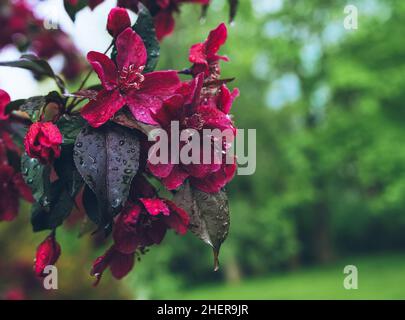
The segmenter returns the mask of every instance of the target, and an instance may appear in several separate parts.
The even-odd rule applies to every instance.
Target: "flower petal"
[[[218,52],[220,47],[226,42],[227,36],[227,29],[225,24],[221,23],[218,27],[210,32],[208,37],[205,43],[206,49],[207,60],[209,61],[216,60],[220,59],[227,60],[227,57],[217,56],[217,52]]]
[[[114,250],[112,258],[110,262],[110,269],[113,276],[117,279],[121,279],[129,273],[132,269],[135,263],[134,254],[135,253],[129,254],[124,254],[116,250]]]
[[[37,250],[34,269],[36,274],[39,276],[43,276],[44,269],[47,265],[51,265],[55,264],[59,257],[61,253],[61,247],[55,239],[53,232],[38,246]]]
[[[232,105],[234,101],[239,95],[240,94],[239,89],[235,88],[231,93],[230,91],[225,84],[223,85],[222,85],[220,89],[219,102],[219,107],[224,114],[229,114],[230,111],[232,107]]]
[[[143,94],[147,94],[159,96],[162,99],[169,97],[174,94],[176,90],[181,86],[180,80],[176,71],[172,70],[166,71],[157,71],[144,74],[145,78],[139,91],[138,92]]]
[[[194,178],[190,178],[190,183],[197,188],[202,191],[208,193],[214,193],[218,192],[230,181],[231,181],[236,171],[237,166],[236,162],[232,164],[224,164],[219,171],[213,173],[202,179]]]
[[[164,10],[157,13],[154,18],[154,23],[156,32],[156,36],[160,42],[165,36],[169,35],[173,32],[175,25],[175,20],[174,20],[172,11],[169,8],[168,10]]]
[[[8,119],[9,116],[5,114],[6,108],[6,107],[10,102],[10,97],[6,91],[0,89],[0,120],[4,120]]]
[[[187,178],[189,174],[183,170],[182,170],[180,166],[176,165],[171,172],[167,177],[161,180],[165,187],[169,190],[174,190],[181,186]]]
[[[120,71],[124,67],[128,67],[129,65],[133,65],[137,68],[141,66],[145,66],[147,59],[147,52],[145,46],[141,37],[134,31],[130,28],[127,28],[118,36],[116,41],[117,53],[116,62]]]
[[[131,26],[131,23],[130,18],[126,9],[125,8],[115,7],[109,12],[107,23],[107,29],[108,31],[113,37],[117,37],[122,31]]]
[[[174,203],[172,201],[166,200],[165,201],[167,205],[170,209],[170,216],[164,217],[164,220],[167,225],[171,228],[175,230],[178,234],[183,235],[187,233],[188,227],[190,220],[190,218],[186,211],[179,207]]]
[[[154,117],[154,116],[161,108],[164,100],[174,95],[175,90],[180,86],[180,81],[176,72],[174,71],[160,71],[145,74],[145,79],[140,90],[130,90],[125,96],[128,106],[136,120],[149,124],[158,124]]]
[[[220,110],[211,106],[207,105],[202,105],[197,108],[197,111],[201,116],[204,122],[204,128],[208,128],[224,130],[229,129],[234,130],[233,125],[231,118]]]
[[[112,90],[117,87],[118,82],[117,81],[118,76],[116,68],[115,63],[104,54],[94,51],[90,51],[87,55],[87,59],[92,66],[94,70],[97,74],[104,88],[108,90]]]
[[[204,43],[199,43],[192,45],[192,47],[190,48],[189,57],[189,61],[192,63],[207,65],[208,65],[207,56],[206,57],[205,47]]]
[[[91,126],[96,128],[102,125],[106,122],[119,110],[124,106],[125,102],[124,98],[121,95],[118,90],[111,91],[103,90],[97,96],[95,100],[91,100],[85,105],[81,111],[81,114],[84,119],[86,119]]]
[[[169,209],[163,200],[162,200],[158,198],[141,198],[138,200],[140,200],[149,214],[153,216],[159,215],[161,213],[164,215],[168,216],[170,213]]]
[[[174,165],[170,163],[166,164],[153,164],[149,162],[148,162],[147,166],[153,175],[159,178],[165,178],[170,175],[171,172],[174,166]]]

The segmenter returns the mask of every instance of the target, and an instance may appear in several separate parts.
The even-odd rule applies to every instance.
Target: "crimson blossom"
[[[61,253],[61,248],[58,242],[56,241],[54,233],[52,232],[38,247],[37,249],[34,267],[34,270],[37,276],[43,276],[43,273],[46,266],[50,265],[54,265],[57,261]]]
[[[141,3],[145,5],[151,13],[153,17],[157,37],[159,41],[173,32],[175,25],[174,14],[180,12],[180,6],[185,3],[192,3],[204,5],[208,5],[210,2],[210,0],[118,0],[117,4],[118,6],[130,9],[137,13],[138,9],[138,4]]]
[[[159,178],[166,188],[173,190],[179,188],[188,177],[191,184],[204,192],[213,193],[217,192],[227,184],[234,176],[236,169],[236,164],[234,160],[230,163],[226,163],[226,152],[228,147],[227,143],[230,143],[236,133],[236,130],[229,116],[214,105],[210,104],[196,103],[188,103],[186,96],[179,94],[166,101],[164,106],[156,116],[160,126],[170,133],[170,129],[173,121],[177,121],[181,130],[193,129],[197,131],[202,138],[206,133],[203,130],[208,129],[212,130],[217,129],[221,132],[225,132],[228,137],[224,137],[224,141],[219,143],[221,149],[218,154],[214,149],[216,144],[212,143],[211,150],[211,161],[207,164],[203,163],[203,151],[200,155],[200,163],[183,164],[180,159],[180,164],[174,164],[171,158],[168,163],[162,163],[154,164],[148,161],[148,168],[152,174]],[[193,93],[199,97],[201,93],[198,89],[198,82],[203,82],[203,75],[201,75],[193,81],[189,88]],[[181,150],[185,143],[180,146]],[[179,91],[185,92],[183,88]],[[226,138],[230,139],[225,142]]]
[[[27,153],[31,158],[35,158],[39,159],[41,163],[46,164],[52,163],[56,159],[60,157],[61,151],[60,146],[63,141],[63,138],[57,126],[56,126],[51,122],[37,122],[31,125],[25,137],[24,141],[25,149]]]
[[[97,277],[97,284],[105,269],[109,267],[114,277],[119,279],[125,276],[132,268],[134,264],[134,256],[137,251],[143,252],[145,248],[155,244],[160,244],[164,237],[168,229],[173,229],[180,235],[186,234],[190,219],[188,215],[185,211],[169,200],[158,197],[154,188],[141,174],[132,181],[131,195],[123,210],[116,219],[114,226],[113,234],[114,244],[109,248],[105,254],[97,258],[93,265],[92,274]]]
[[[225,24],[220,24],[217,28],[211,31],[206,41],[192,46],[190,50],[190,60],[194,63],[192,67],[192,73],[195,77],[194,81],[184,84],[176,91],[177,95],[165,101],[163,108],[156,113],[155,118],[161,127],[169,132],[173,121],[178,121],[181,130],[193,129],[198,131],[202,138],[204,135],[204,129],[217,129],[223,132],[232,132],[232,139],[236,134],[236,129],[229,115],[234,100],[239,94],[239,90],[235,89],[231,92],[224,83],[218,81],[220,75],[219,60],[229,60],[224,56],[217,55],[220,46],[226,42],[227,32]],[[154,164],[148,161],[148,167],[151,173],[161,179],[162,183],[170,190],[177,189],[187,178],[196,188],[209,193],[216,193],[233,179],[236,169],[236,162],[234,158],[231,163],[227,163],[226,154],[229,148],[227,140],[221,144],[224,153],[220,156],[215,152],[213,143],[211,151],[212,160],[209,165],[202,162],[203,154],[201,154],[200,164],[186,164],[180,163],[175,165],[172,160],[166,164],[162,163]],[[195,75],[196,70],[201,72]]]
[[[227,36],[227,29],[224,23],[221,23],[218,27],[210,32],[207,38],[204,42],[195,44],[190,48],[189,59],[190,62],[193,63],[192,70],[192,74],[195,76],[202,72],[208,77],[215,78],[219,78],[220,73],[219,62],[221,60],[226,61],[230,61],[226,56],[218,55],[218,52],[221,46],[226,42]]]
[[[99,127],[109,120],[118,110],[127,105],[135,118],[139,121],[149,124],[157,124],[152,115],[160,109],[164,100],[173,94],[180,84],[180,80],[176,71],[161,71],[151,72],[143,74],[147,59],[147,52],[141,37],[134,31],[130,28],[126,28],[116,39],[117,53],[116,64],[104,54],[92,51],[88,53],[87,58],[101,81],[103,88],[98,94],[95,100],[91,100],[88,104],[84,106],[81,112],[82,116],[94,127]]]
[[[5,114],[5,109],[10,101],[9,95],[4,91],[0,89],[0,221],[9,221],[14,220],[18,213],[19,209],[19,199],[20,197],[30,202],[34,201],[30,188],[26,185],[20,172],[15,171],[17,170],[9,163],[8,155],[12,154],[16,157],[20,156],[20,151],[13,141],[9,133],[5,130],[6,124],[6,120],[10,117]]]

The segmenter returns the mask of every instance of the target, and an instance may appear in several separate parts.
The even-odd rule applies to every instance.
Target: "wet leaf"
[[[86,213],[90,220],[97,225],[100,225],[102,216],[103,213],[100,211],[100,207],[98,205],[97,198],[94,192],[86,185],[84,189],[83,196],[83,205],[86,211]]]
[[[187,182],[175,195],[173,201],[180,207],[187,211],[190,216],[190,231],[207,244],[213,247],[215,271],[219,269],[219,264],[218,257],[221,245],[224,242],[228,235],[230,223],[230,216],[227,194],[223,191],[213,194],[206,193],[191,187]]]
[[[42,207],[40,203],[35,203],[32,208],[31,215],[31,223],[33,227],[34,232],[36,232],[50,229],[51,230],[61,225],[66,218],[68,217],[72,210],[74,205],[74,201],[66,189],[62,180],[58,180],[53,182],[51,186],[50,198],[50,202],[48,207]]]
[[[146,7],[139,2],[138,9],[139,7],[137,20],[132,28],[143,40],[146,48],[148,57],[146,66],[144,70],[145,73],[153,71],[155,69],[159,59],[160,51],[160,46],[156,36],[155,28],[152,16]]]
[[[95,129],[88,126],[83,129],[79,134],[76,140],[74,148],[74,161],[77,169],[86,183],[95,194],[97,199],[98,205],[103,212],[100,218],[100,227],[106,227],[111,225],[113,215],[119,211],[126,200],[128,196],[131,182],[138,170],[140,150],[139,140],[134,131],[112,123],[109,123],[99,128]]]
[[[31,188],[34,199],[43,207],[48,207],[50,203],[50,192],[51,188],[50,175],[51,170],[49,166],[46,166],[40,163],[38,159],[30,158],[25,152],[21,159],[21,171],[24,179],[28,186]]]
[[[63,136],[63,145],[70,144],[74,144],[78,135],[82,129],[86,126],[86,122],[85,121],[82,117],[78,116],[70,116],[65,114],[58,120],[57,125],[59,129]]]
[[[31,121],[36,122],[39,120],[42,113],[46,105],[46,98],[43,96],[36,96],[26,99],[25,102],[20,106],[20,110],[27,113],[30,117]]]
[[[61,156],[55,160],[54,165],[55,170],[59,178],[64,185],[65,188],[73,200],[83,186],[83,181],[82,177],[77,170],[73,158],[73,144],[69,145],[63,145],[61,151]]]
[[[12,113],[12,112],[20,109],[21,105],[23,105],[26,101],[26,99],[19,99],[17,100],[12,101],[6,106],[5,110],[5,113],[8,114]]]
[[[49,77],[54,78],[56,77],[52,69],[49,64],[45,60],[41,59],[36,56],[32,54],[24,54],[17,60],[4,62],[0,62],[0,66],[14,67],[26,69],[32,72],[35,76],[40,77],[45,76]]]

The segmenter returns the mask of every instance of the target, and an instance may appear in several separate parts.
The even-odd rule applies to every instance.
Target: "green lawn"
[[[405,255],[394,254],[381,256],[361,257],[346,259],[331,266],[310,268],[299,271],[282,274],[275,274],[266,278],[245,280],[236,285],[215,285],[200,287],[175,296],[180,299],[206,299],[210,300],[225,299],[405,299]],[[358,290],[346,290],[343,286],[343,280],[345,276],[342,269],[349,264],[356,265],[358,269]]]

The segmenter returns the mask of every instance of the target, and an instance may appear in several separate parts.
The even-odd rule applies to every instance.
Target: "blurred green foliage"
[[[189,288],[197,284],[224,279],[237,282],[241,277],[268,274],[277,270],[290,270],[304,264],[327,263],[341,256],[403,248],[405,244],[405,178],[405,150],[402,146],[405,115],[405,50],[402,27],[405,16],[405,3],[389,0],[351,1],[359,10],[359,30],[346,30],[343,25],[345,1],[328,2],[319,0],[292,1],[277,1],[253,0],[241,2],[235,25],[230,27],[228,42],[221,52],[228,55],[232,61],[222,64],[223,76],[237,78],[230,86],[237,86],[242,91],[233,108],[234,119],[239,128],[253,128],[257,130],[257,170],[253,176],[238,176],[228,187],[232,211],[231,233],[222,250],[222,268],[219,274],[212,273],[211,251],[189,234],[185,240],[175,236],[168,237],[159,248],[152,248],[130,277],[135,292],[147,297],[169,297],[173,290]],[[176,32],[163,43],[159,68],[185,68],[186,64],[189,45],[200,41],[219,23],[227,20],[226,1],[214,0],[205,23],[196,24],[199,13],[195,7],[185,7],[179,17]]]

